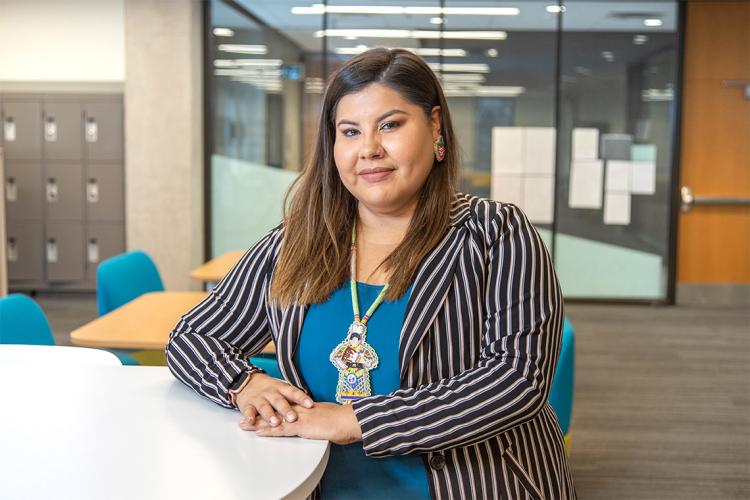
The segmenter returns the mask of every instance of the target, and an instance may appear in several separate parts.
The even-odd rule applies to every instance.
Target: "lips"
[[[358,175],[368,182],[378,182],[384,179],[390,175],[395,169],[392,168],[376,167],[362,170]]]

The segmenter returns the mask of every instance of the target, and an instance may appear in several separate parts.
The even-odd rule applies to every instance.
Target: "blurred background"
[[[407,48],[425,59],[443,83],[461,148],[461,191],[521,205],[542,235],[558,272],[576,341],[570,392],[571,463],[580,498],[749,498],[750,487],[750,1],[503,1],[223,0],[0,0],[0,104],[3,126],[0,142],[4,188],[1,209],[0,291],[32,295],[47,313],[57,344],[71,344],[70,332],[97,317],[97,269],[101,262],[129,251],[144,250],[153,260],[167,291],[199,291],[210,287],[211,279],[198,279],[190,272],[208,261],[248,248],[280,220],[282,197],[312,151],[325,79],[352,56],[375,46]]]

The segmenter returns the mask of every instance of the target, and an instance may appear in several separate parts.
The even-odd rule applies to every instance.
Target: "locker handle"
[[[86,142],[93,143],[98,141],[98,125],[96,119],[93,117],[87,117],[85,123],[85,138]]]
[[[48,142],[56,142],[58,138],[58,130],[56,122],[54,117],[48,116],[45,120],[44,126],[45,132],[45,140]]]
[[[16,139],[16,127],[14,119],[11,115],[4,118],[3,128],[4,132],[4,138],[6,142],[14,142]]]
[[[87,185],[87,201],[90,203],[97,203],[99,200],[99,195],[98,184],[96,178],[89,178]]]
[[[46,194],[47,202],[52,203],[57,202],[59,197],[59,192],[57,183],[55,178],[51,177],[47,180],[46,190]]]
[[[89,263],[95,263],[99,261],[99,253],[98,240],[95,238],[90,238],[87,248],[87,255]]]
[[[14,177],[10,176],[12,177],[8,177],[6,185],[6,202],[16,202],[18,193],[17,185]]]
[[[16,262],[18,259],[18,253],[17,248],[16,241],[14,237],[9,237],[7,247],[7,257],[9,262]]]
[[[47,262],[54,263],[58,261],[58,248],[57,243],[55,238],[49,238],[47,242],[46,250],[47,258]]]

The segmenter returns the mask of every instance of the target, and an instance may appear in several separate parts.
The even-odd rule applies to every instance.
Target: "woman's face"
[[[440,134],[440,106],[435,106],[427,117],[421,107],[410,103],[397,92],[381,84],[373,83],[356,93],[349,94],[340,99],[336,110],[335,125],[334,161],[343,184],[357,199],[369,209],[381,213],[394,213],[411,205],[416,199],[432,168],[434,156],[433,145]]]

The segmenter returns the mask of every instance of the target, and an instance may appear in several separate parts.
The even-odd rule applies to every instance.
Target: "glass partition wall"
[[[280,221],[282,196],[310,152],[315,135],[324,79],[352,56],[375,46],[408,48],[423,57],[441,79],[460,143],[462,164],[461,187],[462,191],[520,205],[535,225],[552,253],[566,298],[579,299],[673,302],[675,195],[675,127],[680,55],[680,15],[678,1],[532,1],[502,2],[447,0],[378,1],[334,0],[320,3],[285,0],[210,0],[205,9],[206,48],[207,208],[207,258],[247,247]]]

